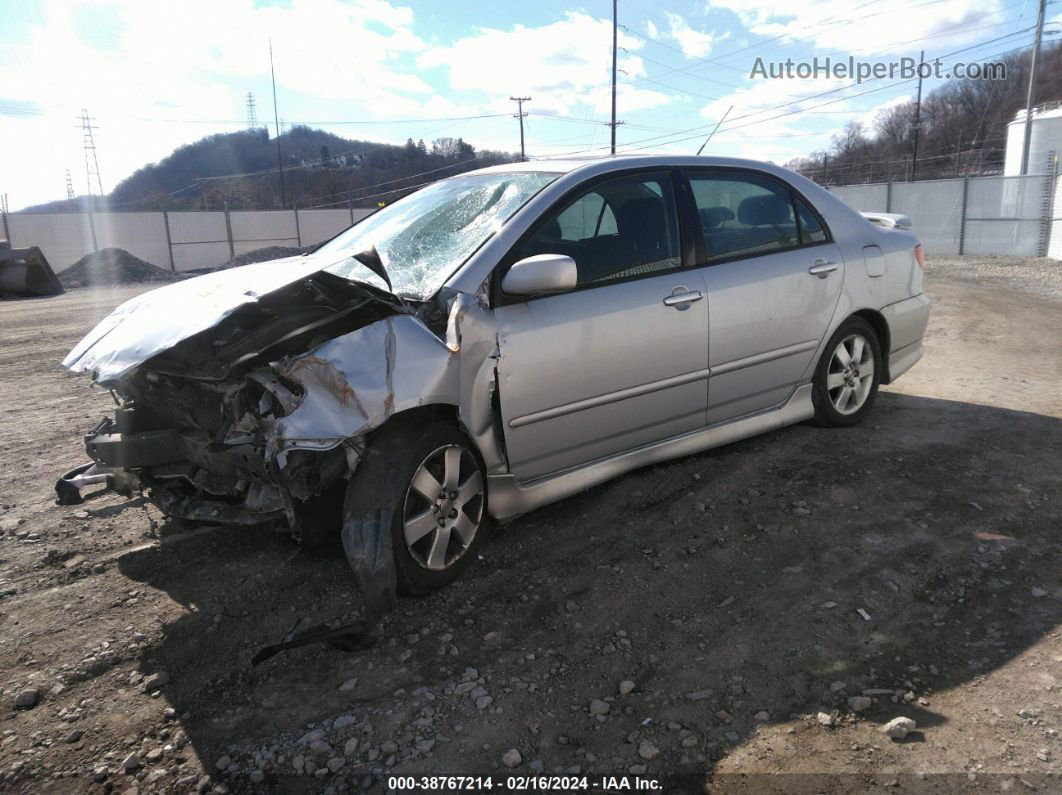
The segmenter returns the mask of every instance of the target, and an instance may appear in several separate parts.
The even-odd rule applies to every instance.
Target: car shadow
[[[421,599],[402,599],[375,648],[354,655],[317,646],[294,650],[253,669],[248,661],[261,646],[281,640],[296,627],[357,619],[361,603],[342,555],[302,551],[281,534],[238,528],[191,534],[179,543],[164,543],[177,527],[160,527],[161,545],[121,557],[120,570],[129,578],[164,592],[185,609],[141,660],[142,673],[168,672],[163,693],[207,770],[236,790],[255,789],[246,775],[258,763],[267,789],[295,791],[325,786],[313,778],[292,775],[290,748],[261,745],[280,735],[294,739],[346,712],[374,732],[328,781],[382,792],[381,772],[444,774],[506,772],[498,760],[509,747],[519,747],[525,764],[540,760],[545,773],[576,769],[618,776],[637,766],[642,739],[662,752],[647,768],[671,791],[701,792],[709,770],[764,726],[826,711],[842,722],[853,721],[847,698],[881,690],[860,718],[881,722],[905,714],[919,724],[904,742],[917,743],[950,719],[917,699],[984,676],[1013,659],[1059,625],[1062,611],[1058,597],[1036,589],[1054,587],[1060,567],[1059,508],[1062,419],[995,407],[883,392],[866,423],[850,430],[797,426],[633,473],[497,528],[476,565],[457,583]],[[467,668],[475,668],[494,704],[484,709],[452,689]],[[391,767],[367,752],[389,737],[401,741]],[[608,715],[600,720],[586,712],[591,699],[611,699]],[[417,726],[426,692],[436,717]],[[217,773],[213,764],[227,753],[233,770]],[[414,743],[422,735],[439,739],[429,751]],[[629,695],[616,694],[622,680],[636,684]]]

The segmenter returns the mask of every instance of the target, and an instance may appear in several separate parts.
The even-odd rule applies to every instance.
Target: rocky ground
[[[403,600],[372,650],[350,654],[315,646],[284,653],[253,669],[251,655],[298,627],[358,617],[360,604],[341,554],[305,552],[280,533],[167,522],[146,502],[107,495],[72,508],[53,505],[53,479],[84,459],[78,438],[109,410],[110,396],[56,365],[82,333],[137,288],[80,290],[50,299],[7,302],[0,310],[0,451],[7,462],[0,475],[0,788],[12,792],[385,792],[389,776],[559,773],[589,777],[638,775],[670,792],[888,791],[1059,791],[1062,766],[1060,687],[1062,596],[1062,264],[1027,260],[976,278],[955,262],[930,263],[926,288],[935,302],[923,363],[882,394],[868,423],[851,430],[826,430],[802,425],[628,475],[496,529],[475,567],[458,583],[423,599]]]

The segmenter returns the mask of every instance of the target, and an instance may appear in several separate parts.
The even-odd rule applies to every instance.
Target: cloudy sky
[[[99,166],[105,191],[136,169],[203,135],[246,128],[246,93],[254,92],[260,122],[272,121],[268,41],[273,38],[279,114],[286,125],[304,122],[353,139],[387,142],[460,136],[482,148],[519,150],[518,129],[510,96],[528,96],[527,151],[532,157],[601,150],[608,145],[611,15],[610,0],[523,2],[334,0],[0,0],[0,193],[8,193],[11,209],[65,196],[65,171],[70,169],[77,194],[85,192],[86,176],[78,118],[83,107],[95,118]],[[783,162],[822,146],[849,120],[871,121],[879,109],[913,96],[915,82],[883,79],[856,85],[850,80],[750,79],[757,56],[769,62],[828,56],[886,62],[925,51],[947,62],[988,60],[1030,43],[1036,0],[789,0],[619,0],[619,150],[692,152],[732,105],[708,151]],[[1057,13],[1048,30],[1060,30]]]

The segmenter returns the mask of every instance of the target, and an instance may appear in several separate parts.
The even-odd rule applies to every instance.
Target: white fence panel
[[[168,214],[175,270],[182,271],[218,265],[230,258],[228,235],[224,212],[210,211],[181,211]]]
[[[891,212],[908,215],[912,221],[912,226],[928,254],[958,255],[959,251],[962,221],[963,182],[961,179],[892,184]]]
[[[983,177],[970,180],[967,201],[967,219],[1038,220],[1042,218],[1043,202],[1049,178],[1044,176],[1016,177]]]
[[[298,246],[299,237],[294,212],[289,210],[235,211],[229,213],[233,241],[241,244],[240,248],[247,251],[268,246]]]
[[[118,247],[164,270],[170,270],[170,260],[165,234],[165,225],[162,213],[152,212],[124,212],[120,213],[93,213],[98,248]]]
[[[1043,225],[1040,220],[1027,220],[991,219],[989,220],[968,220],[966,225],[964,253],[970,255],[1005,254],[1009,256],[1038,256],[1041,248],[1041,237]]]
[[[864,185],[855,185],[831,187],[830,190],[849,206],[859,212],[887,212],[888,188],[887,184],[866,184]]]
[[[967,202],[966,243],[963,253],[976,254],[992,254],[1002,252],[1016,256],[1036,256],[1043,250],[1046,236],[1049,232],[1048,223],[1044,216],[1045,204],[1050,178],[1045,176],[1027,176],[1023,177],[988,177],[970,181]]]
[[[11,239],[11,246],[15,248],[39,246],[55,272],[66,269],[86,254],[93,251],[93,238],[88,213],[14,213],[7,215],[7,224]]]
[[[1051,222],[1050,239],[1047,256],[1062,261],[1062,176],[1060,176],[1054,187],[1054,200],[1051,215]]]
[[[347,209],[313,209],[299,212],[299,226],[303,245],[314,245],[334,236],[351,225],[351,212]]]

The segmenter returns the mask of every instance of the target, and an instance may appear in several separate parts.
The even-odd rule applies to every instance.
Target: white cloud
[[[679,46],[685,56],[693,58],[701,58],[709,53],[716,37],[711,34],[699,31],[691,27],[681,15],[671,12],[664,12],[669,24],[669,35]]]
[[[562,20],[538,27],[529,27],[518,24],[508,30],[484,28],[451,44],[426,51],[417,58],[417,65],[425,69],[446,68],[450,86],[459,91],[481,92],[494,107],[511,107],[508,96],[532,96],[529,109],[567,114],[577,107],[594,107],[610,82],[612,29],[610,20],[594,18],[581,12],[568,12]],[[628,112],[660,105],[669,101],[668,94],[624,85],[620,90],[623,108]],[[635,54],[626,54],[619,59],[618,67],[628,79],[645,76],[644,62]],[[640,50],[641,40],[620,32],[619,45],[628,51]]]
[[[877,3],[857,8],[848,0],[817,0],[813,3],[780,4],[773,0],[707,0],[707,13],[717,10],[731,10],[752,33],[767,37],[780,37],[781,43],[796,38],[822,50],[845,52],[866,48],[873,52],[911,52],[917,39],[928,37],[927,48],[946,48],[958,42],[983,36],[983,31],[972,30],[978,26],[1003,21],[1004,17],[994,13],[1002,8],[1002,0],[941,0],[937,2],[899,5],[894,2]]]

